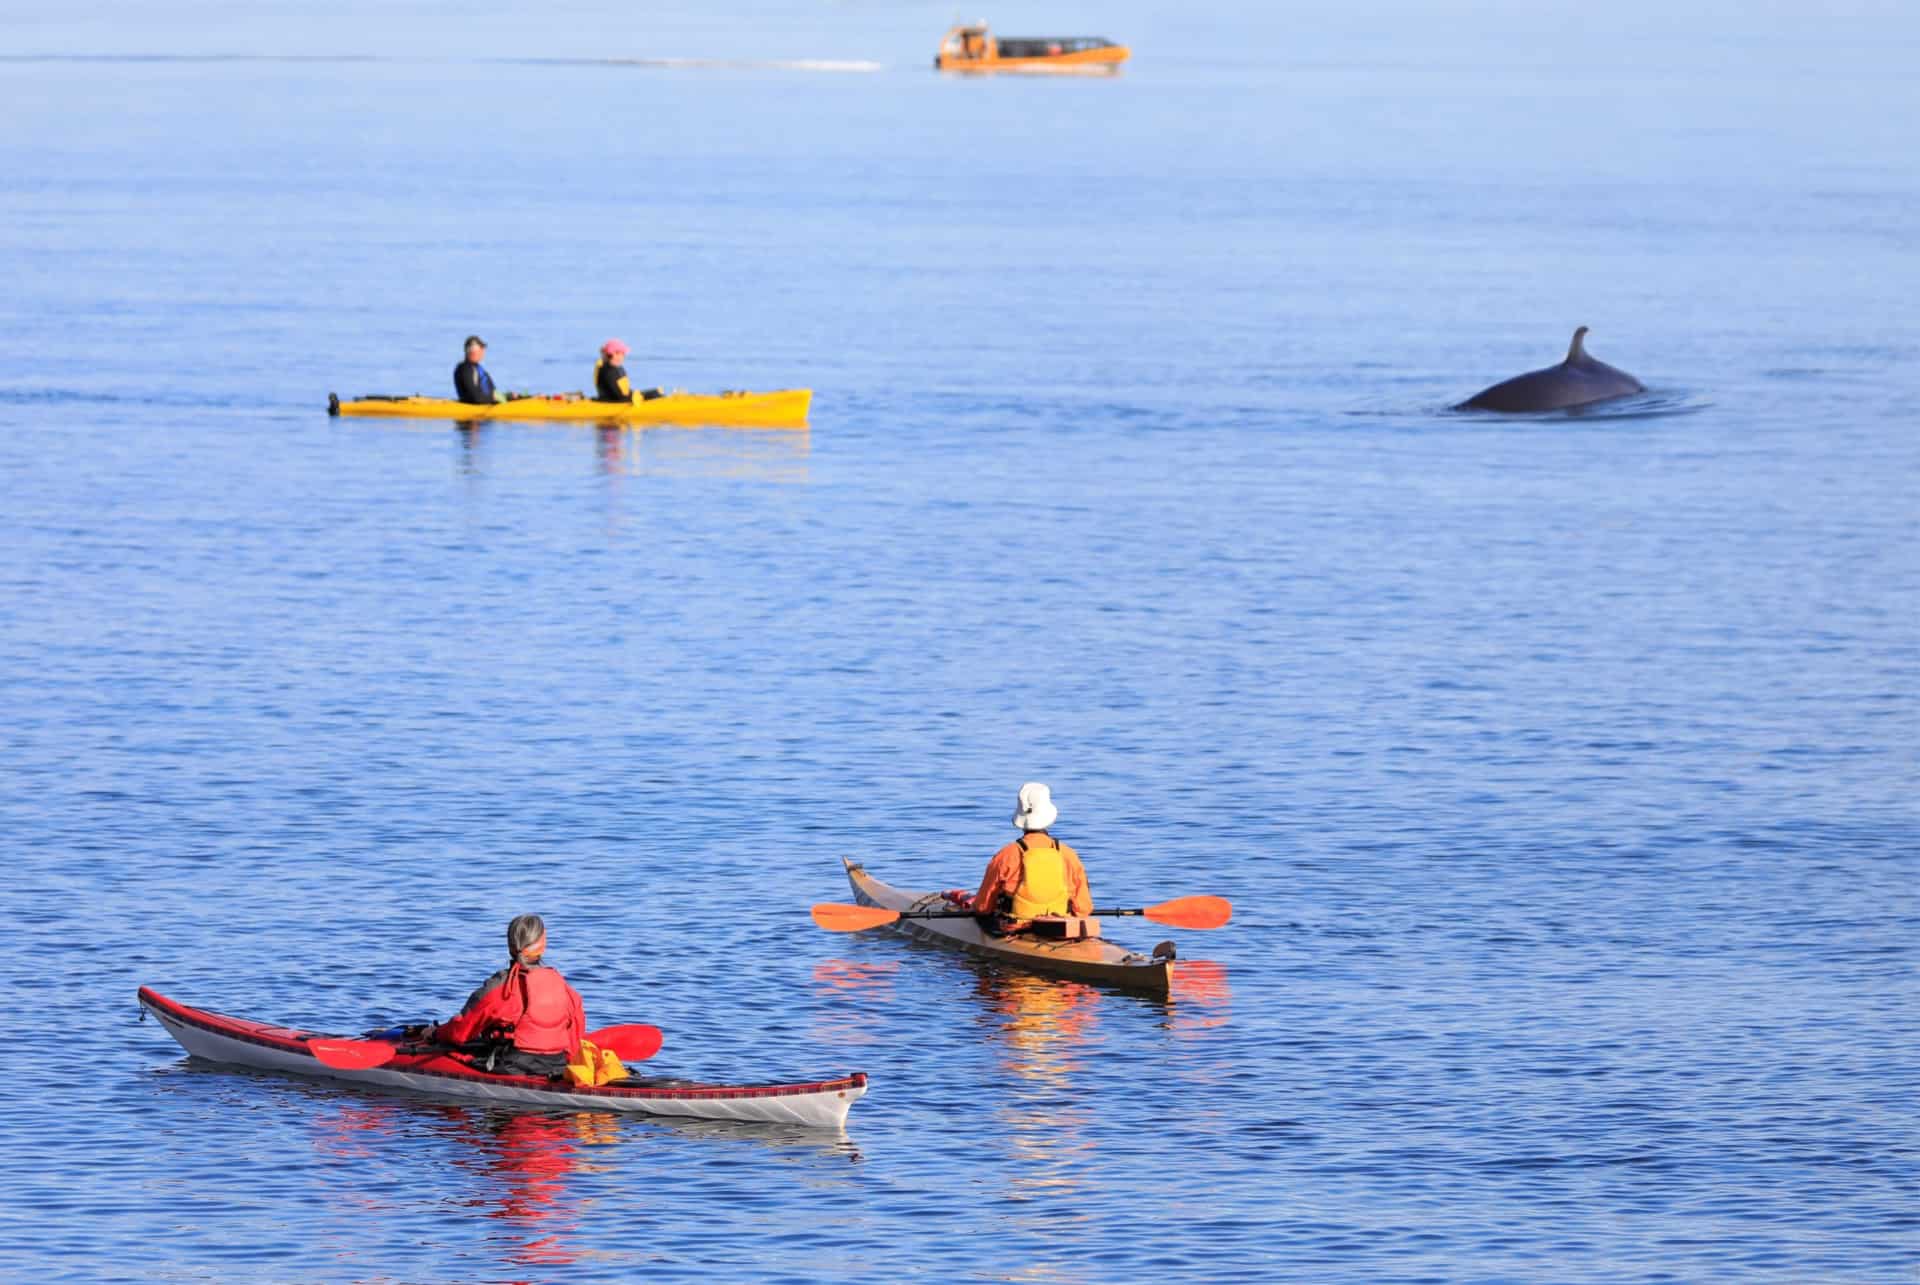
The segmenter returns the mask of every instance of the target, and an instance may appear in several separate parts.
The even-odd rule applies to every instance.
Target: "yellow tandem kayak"
[[[328,414],[337,415],[476,420],[550,420],[632,424],[663,424],[782,428],[805,428],[811,397],[811,389],[787,389],[761,393],[735,392],[716,394],[675,393],[632,403],[604,403],[573,395],[531,396],[488,405],[417,396],[392,397],[370,396],[345,401],[330,393]]]

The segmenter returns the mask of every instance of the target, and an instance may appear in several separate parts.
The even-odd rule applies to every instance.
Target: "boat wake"
[[[718,58],[609,58],[587,59],[536,59],[501,60],[515,63],[546,65],[611,66],[674,70],[685,69],[768,70],[866,74],[884,70],[884,64],[875,61],[838,59],[740,59]]]
[[[788,70],[836,73],[870,73],[884,70],[884,63],[855,59],[618,58],[519,58],[486,58],[473,60],[481,63],[550,66],[624,66],[665,69],[721,69]],[[179,54],[52,54],[0,55],[0,64],[69,62],[74,63],[299,63],[303,64],[460,62],[464,60],[363,54],[265,54],[219,52]]]

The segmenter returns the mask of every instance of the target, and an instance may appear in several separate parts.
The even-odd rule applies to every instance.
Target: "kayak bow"
[[[190,1055],[215,1062],[450,1097],[555,1110],[606,1111],[842,1128],[849,1109],[866,1091],[868,1077],[860,1072],[824,1081],[746,1085],[722,1085],[630,1079],[599,1087],[559,1086],[545,1078],[484,1073],[449,1049],[401,1044],[382,1065],[358,1069],[330,1067],[319,1060],[308,1045],[326,1036],[191,1008],[141,986],[138,1001]]]

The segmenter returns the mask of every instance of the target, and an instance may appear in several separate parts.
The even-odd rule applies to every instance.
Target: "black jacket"
[[[491,404],[496,401],[494,384],[490,376],[480,364],[464,359],[454,370],[453,375],[457,399],[466,404]]]

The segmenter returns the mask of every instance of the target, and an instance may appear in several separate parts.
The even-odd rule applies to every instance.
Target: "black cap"
[[[486,342],[477,335],[469,335],[465,341],[463,347],[479,346],[483,348],[487,347]]]

